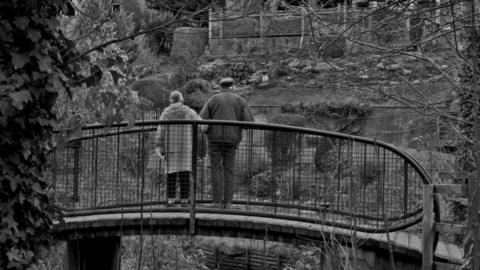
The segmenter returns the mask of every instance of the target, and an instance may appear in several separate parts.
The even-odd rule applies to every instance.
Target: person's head
[[[229,89],[233,86],[234,80],[232,78],[228,77],[226,78],[224,78],[220,80],[220,85],[222,89],[222,90],[226,90]]]
[[[182,93],[176,90],[170,93],[170,103],[183,103],[184,101],[184,99]]]

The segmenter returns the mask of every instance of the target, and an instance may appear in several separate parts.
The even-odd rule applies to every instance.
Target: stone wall
[[[386,247],[373,249],[364,247],[356,249],[356,261],[354,258],[350,248],[344,247],[340,248],[331,246],[327,246],[327,248],[318,248],[322,243],[317,243],[312,247],[294,246],[285,244],[259,240],[244,239],[223,237],[196,237],[195,241],[205,244],[204,248],[208,266],[219,269],[237,269],[264,270],[284,269],[288,270],[299,269],[319,269],[326,270],[345,269],[368,270],[388,270],[392,269],[392,264]],[[399,253],[394,253],[395,269],[400,270],[421,270],[421,257]],[[438,270],[448,270],[459,269],[459,265],[449,264],[436,264]],[[300,252],[291,253],[296,250]]]

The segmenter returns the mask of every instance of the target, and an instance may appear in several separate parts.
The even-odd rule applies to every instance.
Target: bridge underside
[[[197,213],[194,235],[243,238],[248,239],[258,239],[286,243],[311,245],[312,241],[323,242],[333,240],[349,245],[353,242],[361,244],[361,248],[378,250],[378,252],[387,251],[391,247],[395,254],[405,256],[415,260],[421,260],[421,240],[418,236],[403,232],[393,232],[388,235],[384,233],[373,233],[355,232],[351,230],[311,223],[272,218],[257,217],[231,214]],[[70,240],[90,238],[109,237],[132,235],[148,235],[152,234],[167,235],[190,235],[190,212],[145,212],[143,213],[116,213],[66,217],[65,223],[56,225],[56,238],[63,240]],[[437,248],[436,260],[447,262],[458,261],[462,258],[450,258],[451,254],[445,254]],[[440,242],[439,247],[446,245]]]

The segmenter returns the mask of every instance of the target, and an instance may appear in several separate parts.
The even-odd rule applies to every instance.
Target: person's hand
[[[155,152],[160,158],[164,158],[164,153],[162,153],[159,147],[157,147],[155,148]]]

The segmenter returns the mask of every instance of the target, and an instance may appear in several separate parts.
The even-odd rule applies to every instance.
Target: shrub
[[[266,171],[258,174],[252,177],[251,182],[251,188],[250,190],[251,194],[257,197],[270,197],[276,194],[276,193],[278,186],[278,177],[277,175],[273,175],[271,171],[269,170]]]
[[[296,132],[280,131],[267,131],[265,134],[265,143],[272,161],[280,170],[285,169],[286,165],[294,161],[296,157],[301,150],[301,134]],[[280,124],[293,126],[304,127],[306,119],[302,115],[294,114],[280,114],[271,119],[271,123]]]
[[[338,161],[336,160],[336,156],[335,145],[332,139],[325,137],[317,138],[315,149],[314,163],[318,172],[323,173],[334,172],[337,166]]]
[[[384,172],[382,168],[374,161],[367,160],[367,161],[357,164],[356,169],[358,175],[359,183],[360,184],[364,186],[377,182],[378,183],[382,178],[384,174]]]
[[[165,108],[169,103],[169,92],[165,85],[165,81],[160,78],[152,77],[148,77],[150,78],[145,78],[134,82],[131,86],[132,90],[137,91],[139,97],[147,100],[151,102],[153,108]]]
[[[171,49],[173,40],[173,31],[179,24],[171,24],[165,29],[159,29],[150,33],[146,34],[147,44],[150,49],[154,52],[159,55],[168,55]],[[174,21],[174,13],[166,11],[146,10],[144,14],[144,23],[146,29],[150,29],[164,25],[167,23]]]
[[[179,89],[184,95],[185,100],[185,104],[194,109],[198,111],[202,108],[210,96],[210,89],[212,88],[211,83],[201,78],[197,78],[189,81]]]

